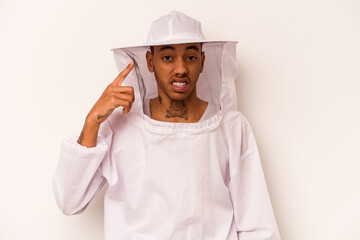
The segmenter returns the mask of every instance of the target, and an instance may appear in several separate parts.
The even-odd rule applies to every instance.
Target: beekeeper
[[[237,76],[236,57],[236,42],[205,40],[199,22],[180,12],[174,11],[152,22],[147,42],[142,46],[112,49],[120,74],[105,90],[88,114],[81,134],[63,141],[58,167],[52,183],[58,206],[64,214],[71,215],[81,213],[104,184],[108,183],[104,201],[105,240],[191,240],[210,239],[215,240],[280,239],[267,188],[255,139],[250,126],[243,114],[237,111],[235,80]]]

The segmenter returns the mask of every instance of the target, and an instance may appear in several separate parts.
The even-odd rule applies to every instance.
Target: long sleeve
[[[63,213],[67,215],[72,215],[82,212],[95,195],[101,188],[105,182],[105,180],[102,176],[101,171],[101,164],[108,156],[108,151],[111,145],[112,131],[106,120],[100,127],[96,146],[92,148],[88,148],[77,143],[78,136],[73,136],[65,140],[62,144],[59,161],[53,181],[53,189],[58,206]]]
[[[234,210],[234,217],[239,240],[280,240],[280,236],[278,230],[271,203],[263,171],[257,146],[252,130],[246,119],[242,115],[241,134],[234,138],[230,156],[230,171],[229,188]]]

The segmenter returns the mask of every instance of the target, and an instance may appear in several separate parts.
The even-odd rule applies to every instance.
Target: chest
[[[152,182],[157,185],[172,185],[181,186],[187,183],[212,182],[217,182],[226,183],[228,172],[228,150],[225,139],[220,130],[215,130],[207,133],[187,134],[160,134],[152,133],[138,127],[134,126],[123,131],[115,132],[109,158],[110,163],[106,164],[111,175],[125,182],[133,182],[140,181],[148,183]]]

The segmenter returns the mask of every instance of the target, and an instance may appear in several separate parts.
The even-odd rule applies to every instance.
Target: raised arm
[[[134,98],[134,92],[132,87],[125,86],[121,86],[122,82],[129,73],[135,64],[131,62],[125,70],[121,72],[113,82],[107,87],[102,95],[87,115],[85,123],[80,136],[74,136],[64,141],[62,145],[58,166],[53,181],[53,189],[57,203],[62,212],[67,215],[72,215],[82,212],[95,195],[101,188],[105,182],[105,178],[102,176],[101,163],[110,157],[108,151],[111,145],[113,132],[110,125],[106,120],[115,109],[120,106],[124,106],[123,113],[125,114],[129,112]]]

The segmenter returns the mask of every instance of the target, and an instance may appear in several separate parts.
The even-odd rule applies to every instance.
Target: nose
[[[176,75],[183,76],[187,74],[187,68],[186,64],[183,59],[177,59],[177,61],[175,61],[174,72]]]

